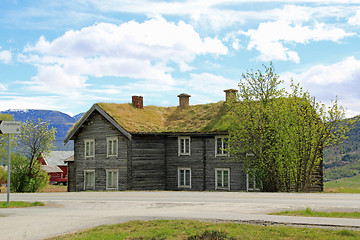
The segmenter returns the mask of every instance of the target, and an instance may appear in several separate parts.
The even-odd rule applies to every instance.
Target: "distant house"
[[[226,105],[224,101],[216,103],[197,105],[189,105],[190,94],[179,94],[179,106],[171,107],[143,106],[143,98],[139,96],[132,96],[132,104],[96,103],[90,109],[69,132],[64,142],[74,139],[74,158],[68,160],[68,191],[75,191],[94,190],[98,191],[113,190],[185,190],[200,191],[204,190],[237,191],[249,191],[256,190],[255,181],[249,178],[243,169],[242,162],[230,161],[225,151],[226,147],[229,123],[226,116]],[[225,90],[227,100],[237,90]]]
[[[62,184],[66,185],[67,183],[67,166],[65,162],[64,162],[69,156],[73,156],[73,152],[71,151],[54,151],[50,153],[50,154],[46,159],[41,155],[37,158],[40,163],[43,170],[48,173],[49,177],[50,177],[49,182],[52,184]]]

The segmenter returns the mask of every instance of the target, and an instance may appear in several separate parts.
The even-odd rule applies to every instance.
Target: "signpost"
[[[11,145],[10,138],[11,140],[10,134],[16,134],[21,133],[21,122],[19,121],[0,121],[0,134],[8,134],[8,159],[7,178],[7,203],[9,206],[10,202],[10,168],[11,150]]]

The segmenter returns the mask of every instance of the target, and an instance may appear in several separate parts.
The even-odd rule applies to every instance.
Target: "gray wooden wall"
[[[131,143],[132,150],[131,157],[131,162],[129,171],[131,172],[131,189],[136,190],[165,190],[165,180],[166,182],[165,173],[165,136],[143,135],[133,135]]]
[[[75,173],[76,183],[76,191],[80,191],[84,190],[84,170],[95,170],[95,190],[106,190],[106,169],[118,169],[118,190],[128,190],[127,162],[128,160],[128,139],[124,136],[110,123],[100,114],[95,111],[94,112],[83,125],[81,129],[74,140],[74,165],[76,169]],[[118,157],[109,157],[108,159],[106,154],[107,146],[106,137],[118,137]],[[85,149],[84,140],[86,139],[95,139],[95,157],[91,158],[85,158],[84,153]]]

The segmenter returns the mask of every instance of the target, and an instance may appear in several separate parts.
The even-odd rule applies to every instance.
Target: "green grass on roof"
[[[142,109],[136,109],[130,104],[100,103],[97,104],[121,126],[129,132],[142,132],[149,133],[172,132],[219,132],[226,131],[228,128],[229,122],[226,115],[226,106],[224,102],[219,102],[210,104],[192,105],[184,108],[174,107],[168,107],[146,106]]]

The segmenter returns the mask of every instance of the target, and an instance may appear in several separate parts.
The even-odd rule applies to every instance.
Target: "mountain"
[[[55,146],[56,146],[55,150],[61,151],[69,150],[73,150],[73,141],[69,142],[65,147],[63,142],[68,132],[75,123],[82,117],[83,113],[81,113],[72,117],[66,114],[59,111],[45,110],[25,109],[27,110],[9,110],[0,112],[0,114],[9,114],[13,116],[15,121],[19,121],[23,122],[30,121],[36,121],[40,119],[45,122],[49,122],[50,127],[55,127],[57,132],[55,136]]]

